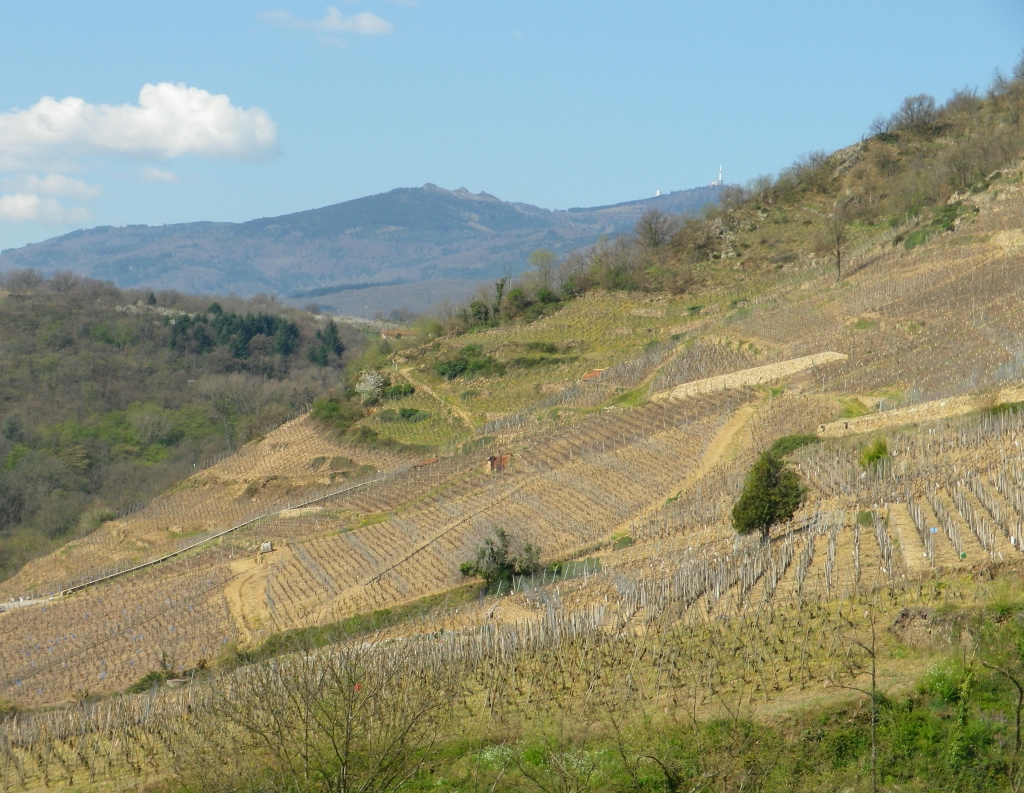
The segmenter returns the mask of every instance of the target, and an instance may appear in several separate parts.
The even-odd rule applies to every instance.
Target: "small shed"
[[[500,473],[504,471],[509,467],[510,457],[512,455],[506,454],[499,454],[497,455],[491,455],[487,460],[487,469],[488,473]]]
[[[274,550],[273,541],[264,541],[260,547],[260,553],[264,553],[263,554],[272,552]]]

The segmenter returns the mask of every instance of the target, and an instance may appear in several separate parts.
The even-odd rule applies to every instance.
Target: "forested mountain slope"
[[[323,320],[269,302],[257,303],[235,299],[212,304],[212,300],[175,294],[123,291],[105,283],[80,279],[67,273],[48,279],[26,272],[9,274],[0,284],[0,577],[9,575],[31,556],[87,532],[122,509],[148,499],[193,472],[194,467],[231,450],[301,410],[337,379],[344,346],[358,349],[361,336],[346,326],[337,329],[337,345],[324,352]]]
[[[403,188],[318,209],[240,223],[195,223],[158,226],[105,227],[83,230],[0,254],[0,270],[35,268],[43,271],[68,270],[123,286],[174,289],[195,293],[253,295],[262,291],[286,295],[363,282],[385,283],[448,279],[475,280],[500,276],[505,267],[521,271],[531,251],[545,247],[561,253],[595,241],[600,235],[627,232],[650,204],[675,213],[695,211],[719,197],[720,187],[700,188],[593,210],[552,211],[521,203],[505,202],[485,193],[473,194],[463,189],[451,191],[429,184],[419,188]]]

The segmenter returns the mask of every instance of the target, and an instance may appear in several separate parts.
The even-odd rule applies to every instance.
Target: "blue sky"
[[[709,183],[723,164],[727,182],[742,183],[759,174],[776,172],[804,152],[845,146],[863,135],[874,116],[891,112],[905,95],[924,92],[943,100],[956,87],[986,87],[997,67],[1008,73],[1024,49],[1024,3],[1019,0],[861,0],[857,2],[551,2],[480,0],[334,0],[333,4],[296,0],[147,3],[0,0],[0,248],[15,247],[84,226],[216,220],[236,221],[311,208],[427,181],[553,208],[609,203]]]

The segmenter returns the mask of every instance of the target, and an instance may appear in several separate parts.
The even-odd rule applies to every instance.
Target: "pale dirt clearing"
[[[889,529],[902,552],[908,573],[916,575],[930,568],[930,564],[925,553],[924,547],[905,504],[891,504],[889,514]]]
[[[260,628],[269,623],[269,612],[264,594],[271,561],[283,561],[285,556],[290,554],[286,547],[267,555],[259,554],[234,561],[230,566],[232,577],[227,583],[224,589],[224,595],[230,613],[236,624],[241,645],[251,643],[256,638],[256,633]]]

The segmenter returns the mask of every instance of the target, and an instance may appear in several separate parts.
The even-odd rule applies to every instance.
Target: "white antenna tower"
[[[719,168],[718,180],[717,184],[722,186],[723,182],[722,167],[721,164]]]

